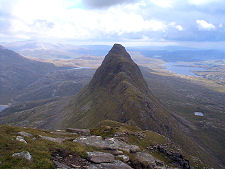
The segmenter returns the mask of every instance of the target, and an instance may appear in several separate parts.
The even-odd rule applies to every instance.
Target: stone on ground
[[[32,137],[32,134],[22,131],[21,131],[17,133],[19,134],[18,135],[25,137]]]
[[[16,140],[24,143],[27,144],[26,140],[23,140],[25,139],[21,136],[17,136],[16,139]]]
[[[118,149],[129,152],[134,153],[140,151],[140,149],[139,147],[135,145],[131,145],[119,140],[115,138],[106,138],[104,141],[101,136],[82,136],[72,141],[87,145],[92,146],[93,146],[104,149],[109,150],[118,150]]]
[[[32,159],[32,157],[30,153],[26,151],[25,151],[18,153],[14,153],[12,156],[12,157],[16,157],[24,159],[28,159],[26,160],[31,161]]]
[[[40,135],[38,136],[42,138],[42,139],[54,142],[62,144],[61,143],[65,140],[61,138],[56,138],[45,136]]]
[[[115,160],[113,155],[109,153],[100,152],[96,152],[97,151],[93,152],[87,152],[88,156],[88,160],[94,163],[110,163],[114,161]]]
[[[107,163],[95,164],[91,164],[88,169],[132,169],[130,166],[118,160],[117,160],[112,163]]]

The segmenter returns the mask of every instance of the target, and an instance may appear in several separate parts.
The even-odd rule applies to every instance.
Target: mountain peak
[[[119,51],[125,50],[125,47],[120,44],[115,43],[112,48],[111,50],[121,50]]]
[[[110,57],[114,56],[118,56],[119,54],[120,57],[124,57],[130,59],[131,58],[129,54],[127,52],[125,48],[125,47],[120,44],[114,44],[110,51],[109,50],[108,56],[112,56]]]
[[[100,67],[98,68],[91,81],[90,80],[89,88],[93,89],[95,88],[102,87],[106,88],[110,91],[114,90],[115,88],[114,87],[119,85],[119,84],[127,82],[128,83],[133,85],[131,86],[135,86],[138,88],[143,91],[146,91],[148,87],[145,81],[139,68],[134,62],[129,54],[123,46],[119,44],[115,44],[106,56]]]
[[[96,71],[91,81],[75,98],[75,103],[71,103],[71,105],[76,105],[76,107],[71,108],[71,113],[65,121],[64,124],[71,124],[72,120],[77,122],[72,125],[86,127],[94,125],[98,121],[107,119],[114,120],[121,122],[132,123],[144,129],[152,129],[155,131],[165,134],[170,134],[172,129],[169,126],[170,121],[164,120],[172,118],[170,115],[160,104],[156,98],[152,95],[148,87],[138,66],[132,59],[123,46],[119,44],[115,44],[106,56],[102,64]],[[171,119],[171,124],[175,123]]]

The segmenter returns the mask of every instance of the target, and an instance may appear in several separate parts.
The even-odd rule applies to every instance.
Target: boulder
[[[151,155],[147,153],[142,152],[138,152],[135,154],[135,158],[139,161],[142,162],[146,162],[150,164],[155,164],[155,158]]]
[[[104,141],[101,136],[82,136],[73,140],[73,142],[77,142],[83,144],[91,146],[93,146],[108,150],[118,150],[118,149],[129,152],[133,153],[136,152],[140,151],[140,149],[139,147],[135,145],[131,145],[119,140],[115,138],[106,138]]]
[[[123,158],[121,159],[125,162],[128,162],[129,161],[129,157],[125,155],[118,155],[119,158]]]
[[[131,153],[135,153],[140,151],[140,148],[139,147],[135,145],[131,145],[130,148],[129,152]]]
[[[21,136],[17,136],[16,139],[16,140],[24,143],[27,144],[26,140],[23,140],[25,139]]]
[[[89,136],[90,134],[90,130],[88,129],[76,129],[72,128],[68,128],[67,127],[66,132],[80,134],[80,135]]]
[[[15,153],[11,156],[14,157],[16,157],[24,159],[27,159],[28,161],[32,161],[32,157],[30,153],[26,151],[24,151],[19,153]]]
[[[130,166],[118,160],[117,160],[112,163],[106,163],[96,164],[92,164],[87,168],[90,169],[132,169]]]
[[[147,153],[142,152],[139,152],[135,153],[134,157],[135,157],[134,159],[130,159],[131,166],[135,168],[150,169],[148,168],[155,169],[156,169],[155,158],[149,154]]]
[[[42,139],[54,142],[62,144],[61,143],[65,140],[61,138],[56,138],[45,136],[40,135],[38,136],[42,138]]]
[[[135,159],[130,160],[132,166],[135,168],[150,169],[148,168],[157,169],[166,169],[166,168],[163,162],[154,158],[153,156],[147,153],[143,152],[138,152],[134,154]]]
[[[25,137],[32,137],[32,134],[22,131],[21,131],[17,133],[19,134],[18,135]]]
[[[88,160],[94,163],[110,163],[114,161],[115,160],[113,155],[109,153],[100,152],[94,151],[96,152],[87,152],[88,156]]]

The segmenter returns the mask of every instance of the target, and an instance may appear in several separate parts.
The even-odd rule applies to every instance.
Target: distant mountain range
[[[36,100],[53,98],[59,96],[66,96],[75,94],[89,81],[89,77],[93,74],[93,70],[82,70],[71,69],[71,67],[57,67],[50,63],[40,62],[28,59],[22,56],[11,50],[9,50],[1,46],[0,49],[0,104],[7,104],[13,102],[20,102]]]
[[[105,56],[110,49],[110,45],[79,45],[71,43],[72,44],[58,43],[53,43],[31,40],[26,41],[22,41],[7,43],[3,43],[7,48],[15,51],[25,56],[30,57],[42,59],[72,59],[81,57],[96,56]],[[213,49],[204,49],[192,48],[181,46],[138,46],[134,47],[127,47],[128,52],[137,52],[146,57],[153,58],[158,58],[163,60],[167,62],[175,62],[179,61],[190,62],[195,62],[209,60],[215,60],[224,59],[225,54],[225,50]]]

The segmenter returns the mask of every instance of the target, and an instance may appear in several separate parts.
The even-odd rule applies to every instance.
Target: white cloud
[[[173,7],[175,0],[150,0],[151,3],[159,7],[165,8],[169,8]]]
[[[183,27],[181,25],[177,25],[176,22],[171,22],[167,25],[177,29],[179,31],[183,31]]]
[[[109,36],[114,34],[121,35],[128,33],[136,33],[144,31],[159,31],[163,32],[167,30],[167,24],[162,21],[155,19],[149,18],[145,18],[139,13],[141,9],[145,4],[143,1],[138,3],[124,5],[114,6],[107,9],[101,10],[90,10],[79,8],[74,8],[68,9],[65,4],[63,0],[41,0],[37,1],[29,0],[18,0],[17,4],[13,6],[12,14],[17,18],[11,20],[11,27],[10,31],[14,34],[23,33],[27,35],[31,34],[32,36],[49,38],[70,38],[82,40],[91,39],[102,37],[105,35]],[[50,5],[52,8],[48,9]],[[50,24],[52,26],[47,26]],[[54,7],[51,5],[54,4]]]
[[[216,28],[213,24],[206,22],[208,21],[202,20],[196,20],[196,22],[198,26],[199,30],[206,30],[210,31],[211,30],[215,30]]]
[[[194,5],[198,5],[196,6],[200,5],[204,5],[212,3],[223,2],[223,0],[188,0],[189,3]]]
[[[180,25],[176,25],[176,29],[180,31],[183,31],[183,27]]]
[[[83,0],[0,0],[0,34],[4,34],[8,36],[22,38],[24,37],[50,39],[58,38],[63,39],[71,39],[79,41],[100,41],[104,40],[112,41],[116,39],[123,39],[138,40],[143,36],[149,37],[154,40],[159,40],[164,37],[167,40],[173,39],[180,40],[194,40],[198,39],[205,40],[207,39],[212,40],[211,36],[207,36],[207,32],[202,31],[201,34],[196,33],[196,29],[203,30],[214,30],[218,32],[218,37],[225,38],[219,35],[224,30],[224,25],[220,24],[224,22],[222,17],[223,4],[224,0],[137,0],[117,0],[114,2],[104,2],[103,7],[95,7],[90,8],[85,5]],[[210,18],[210,22],[205,21],[197,18]],[[108,0],[93,0],[96,2],[102,2]],[[198,5],[201,7],[193,7],[193,5]],[[183,31],[182,34],[177,31]],[[87,1],[92,2],[91,0],[85,0]]]

